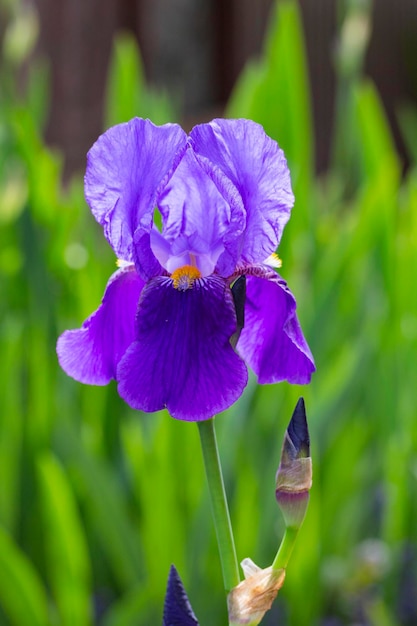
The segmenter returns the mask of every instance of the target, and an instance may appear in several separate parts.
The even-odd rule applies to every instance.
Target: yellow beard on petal
[[[202,277],[201,272],[195,266],[189,265],[185,265],[178,268],[171,274],[171,279],[173,280],[173,284],[175,288],[181,291],[184,291],[192,288],[195,281],[196,280]]]

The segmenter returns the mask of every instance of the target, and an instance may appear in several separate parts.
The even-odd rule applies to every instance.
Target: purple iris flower
[[[88,153],[85,194],[93,214],[120,261],[119,268],[110,278],[100,307],[84,323],[80,329],[65,331],[58,341],[57,350],[60,363],[65,372],[80,382],[102,386],[116,378],[120,396],[134,409],[152,412],[166,407],[174,418],[193,421],[207,419],[227,408],[239,398],[247,382],[247,363],[257,375],[260,383],[274,383],[284,380],[298,384],[308,383],[315,368],[313,359],[297,319],[295,298],[275,269],[278,265],[275,253],[294,201],[288,168],[283,152],[258,124],[248,120],[217,120],[194,127],[189,136],[176,123],[157,126],[148,120],[137,118],[111,128],[100,137]],[[237,308],[231,287],[240,276],[246,276],[246,297]],[[237,318],[240,305],[244,314],[244,325],[236,344],[240,323]]]

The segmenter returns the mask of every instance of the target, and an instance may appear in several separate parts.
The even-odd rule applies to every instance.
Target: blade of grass
[[[45,539],[48,561],[49,579],[57,605],[61,625],[66,626],[87,626],[92,624],[91,590],[90,581],[91,576],[89,559],[82,525],[72,489],[63,469],[55,458],[49,453],[45,453],[38,459],[38,471],[41,488],[43,520],[45,532]]]
[[[73,425],[66,423],[62,423],[57,434],[59,452],[71,471],[71,476],[75,484],[78,497],[86,511],[89,529],[99,541],[100,548],[115,579],[120,586],[128,588],[143,580],[144,575],[139,542],[137,535],[132,525],[129,513],[129,504],[116,474],[104,459],[88,454],[82,441],[76,434]]]
[[[13,626],[47,626],[50,622],[48,614],[48,601],[45,589],[38,574],[31,563],[24,554],[14,543],[6,532],[0,527],[0,602],[5,613]]]

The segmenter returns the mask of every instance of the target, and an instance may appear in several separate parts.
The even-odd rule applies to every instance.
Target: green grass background
[[[253,118],[281,144],[288,158],[297,202],[280,247],[283,272],[298,300],[299,316],[318,368],[310,387],[272,386],[258,387],[254,378],[237,404],[217,419],[218,436],[239,560],[249,556],[264,568],[273,560],[284,524],[274,498],[274,478],[284,432],[299,395],[306,397],[315,478],[308,513],[289,567],[285,584],[264,624],[288,626],[358,624],[377,626],[405,626],[417,623],[417,428],[416,424],[417,272],[417,170],[413,165],[404,176],[379,95],[361,72],[361,50],[341,49],[338,105],[332,166],[327,175],[318,179],[314,175],[312,115],[302,30],[296,3],[287,0],[273,13],[262,57],[245,69],[234,90],[225,114]],[[78,326],[98,305],[116,261],[83,198],[82,176],[62,185],[62,158],[45,147],[40,137],[48,102],[47,73],[42,65],[31,65],[26,96],[18,96],[15,65],[3,63],[0,113],[0,624],[19,626],[148,626],[161,623],[166,580],[171,562],[177,565],[202,626],[226,624],[224,596],[196,425],[174,421],[165,413],[147,415],[134,412],[119,399],[114,383],[103,388],[86,387],[64,376],[55,357],[56,338],[64,329]],[[120,37],[115,43],[106,99],[106,126],[140,115],[159,123],[177,119],[168,99],[145,85],[139,53],[130,38]],[[417,115],[411,108],[401,112],[400,119],[412,158],[416,158]]]

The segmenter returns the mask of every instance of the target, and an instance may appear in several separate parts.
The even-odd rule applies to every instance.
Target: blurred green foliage
[[[274,479],[283,434],[299,394],[306,397],[315,474],[309,509],[283,588],[264,624],[405,626],[417,623],[417,429],[415,425],[415,374],[417,339],[417,292],[412,285],[417,272],[417,170],[413,165],[404,177],[381,101],[373,85],[362,77],[356,57],[353,70],[341,76],[333,165],[327,175],[317,180],[314,173],[312,121],[303,37],[296,3],[280,2],[272,18],[262,58],[246,67],[228,105],[228,115],[249,117],[260,122],[287,152],[297,201],[280,248],[284,275],[297,297],[300,319],[316,359],[317,373],[308,389],[281,385],[259,388],[252,379],[241,400],[216,422],[239,559],[249,556],[264,567],[272,561],[284,526],[274,499]],[[226,622],[223,591],[196,426],[172,420],[167,414],[141,415],[131,410],[118,398],[115,385],[104,388],[85,387],[67,378],[57,365],[55,343],[59,332],[78,325],[97,307],[116,260],[84,202],[81,175],[62,185],[62,158],[47,148],[41,138],[48,93],[45,68],[31,65],[25,98],[17,94],[14,63],[4,61],[1,67],[0,122],[0,402],[0,624],[19,626],[147,626],[161,623],[163,597],[170,563],[176,563],[202,626]],[[123,36],[116,41],[107,90],[106,121],[110,125],[135,115],[148,116],[158,123],[175,120],[167,98],[150,90],[144,81],[139,54],[131,40]],[[415,162],[416,111],[408,108],[401,111],[401,124]]]

